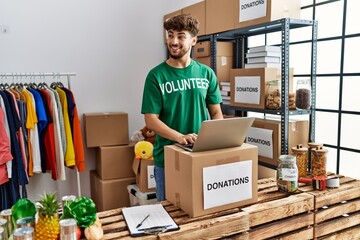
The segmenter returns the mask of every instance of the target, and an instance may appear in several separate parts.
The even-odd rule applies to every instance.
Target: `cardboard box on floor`
[[[136,182],[141,192],[155,192],[156,188],[155,190],[156,185],[154,175],[154,162],[153,160],[143,159],[134,158],[133,160],[132,169],[136,176]]]
[[[301,19],[301,0],[268,0],[256,1],[240,0],[236,0],[236,9],[234,29],[242,28],[254,25],[268,22],[284,18],[290,18]]]
[[[116,179],[121,178],[136,177],[132,169],[133,160],[135,156],[134,151],[134,145],[120,145],[118,146],[111,146],[99,147],[97,150],[96,169],[99,176],[102,180]]]
[[[128,118],[128,114],[124,112],[100,112],[98,113],[84,113],[85,132],[86,138],[86,143],[87,147],[98,147],[102,146],[123,145],[129,145],[129,135]]]
[[[91,170],[90,175],[91,197],[95,204],[98,212],[103,211],[109,210],[122,207],[129,207],[130,203],[128,191],[127,186],[136,183],[135,177],[129,178],[124,178],[109,180],[102,180],[97,174],[95,170]]]
[[[192,153],[184,150],[174,145],[165,146],[165,175],[166,199],[183,210],[192,217],[195,217],[249,204],[257,201],[257,186],[258,154],[258,150],[256,146],[244,143],[241,147],[236,147],[224,149]]]
[[[258,146],[259,150],[259,161],[264,162],[273,166],[278,166],[278,159],[281,154],[281,121],[273,119],[264,119],[256,118],[250,130],[246,139],[246,142]],[[288,153],[292,154],[291,148],[298,144],[302,144],[303,146],[307,146],[309,139],[309,120],[289,120],[288,131]]]

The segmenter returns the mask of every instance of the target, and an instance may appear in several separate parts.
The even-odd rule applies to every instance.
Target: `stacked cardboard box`
[[[216,74],[219,81],[223,81],[230,82],[230,70],[233,66],[233,56],[234,46],[233,42],[225,41],[219,41],[215,43],[217,44],[216,49],[217,49],[216,54]],[[211,55],[212,57],[211,50],[210,41],[202,41],[197,43],[194,47],[193,52],[193,59],[210,67],[211,67]]]
[[[134,157],[134,145],[129,144],[128,121],[128,114],[124,112],[113,112],[111,113],[85,113],[84,116],[86,141],[87,147],[92,147],[96,148],[96,170],[90,171],[91,196],[95,203],[98,211],[102,211],[122,207],[126,207],[130,206],[129,198],[127,186],[136,182],[135,175],[132,170],[132,166]]]

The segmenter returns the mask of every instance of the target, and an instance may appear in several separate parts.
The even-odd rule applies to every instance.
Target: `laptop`
[[[197,139],[194,144],[190,144],[184,145],[178,143],[174,144],[186,150],[192,152],[197,152],[213,150],[234,147],[241,146],[244,142],[249,130],[253,123],[255,119],[254,117],[238,117],[234,118],[230,118],[211,120],[207,120],[203,122],[199,131]]]

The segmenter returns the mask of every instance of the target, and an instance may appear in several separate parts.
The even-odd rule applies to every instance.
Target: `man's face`
[[[187,31],[181,31],[169,30],[168,33],[167,43],[169,51],[169,55],[174,59],[179,59],[186,55],[186,54],[190,54],[191,47],[195,45],[196,41],[196,37],[192,37],[190,33]]]

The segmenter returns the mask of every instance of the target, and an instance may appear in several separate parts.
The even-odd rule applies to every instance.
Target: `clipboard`
[[[169,231],[179,230],[179,226],[175,222],[173,219],[165,209],[162,204],[154,204],[150,205],[143,205],[139,206],[127,207],[122,209],[122,213],[127,225],[131,236],[140,236],[148,234],[157,234]]]

